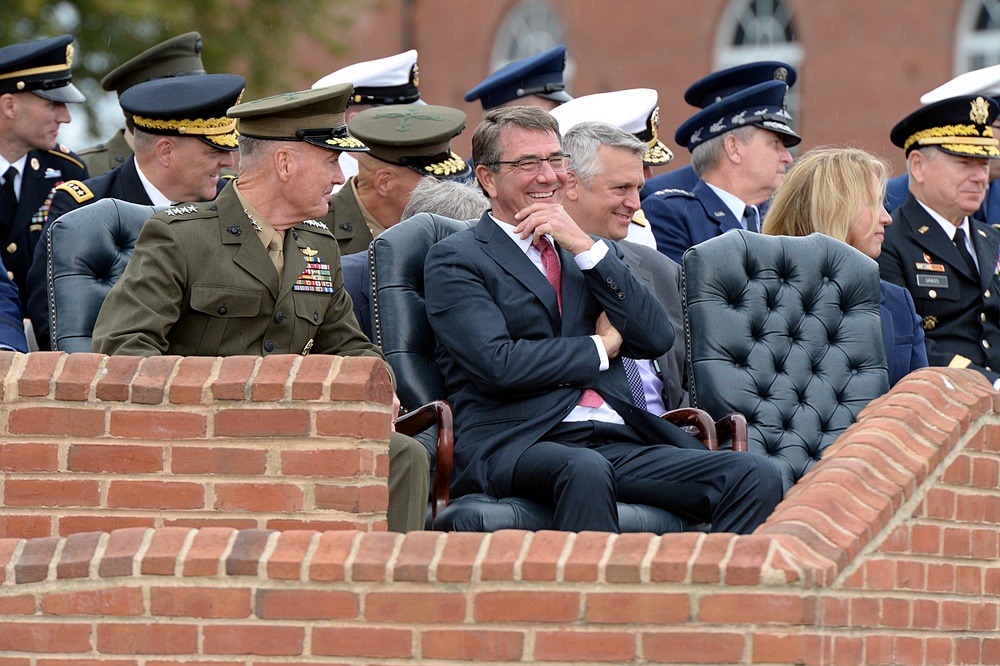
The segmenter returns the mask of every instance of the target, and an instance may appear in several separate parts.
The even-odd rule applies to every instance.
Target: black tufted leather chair
[[[448,405],[439,398],[448,394],[434,358],[435,340],[425,313],[423,275],[424,258],[431,245],[452,233],[468,228],[472,224],[423,213],[388,229],[371,243],[369,250],[370,277],[372,284],[371,311],[376,339],[397,376],[397,392],[404,409],[428,410],[427,404]],[[466,495],[450,501],[449,492],[453,439],[439,435],[436,441],[424,441],[435,461],[432,486],[432,513],[427,525],[439,530],[488,532],[504,529],[540,530],[552,528],[552,510],[537,503],[517,497],[499,499],[483,494]],[[619,521],[622,531],[663,533],[706,529],[700,525],[653,507],[618,503]],[[704,412],[682,411],[675,423],[694,424],[714,442],[715,426]],[[397,429],[404,431],[409,426],[397,424]],[[449,407],[447,427],[451,425]]]
[[[52,349],[70,352],[91,352],[93,328],[105,297],[120,277],[132,255],[139,232],[147,219],[162,208],[110,199],[104,199],[65,214],[52,223],[46,235],[47,268],[46,283],[50,323],[50,337]]]
[[[870,401],[889,389],[880,319],[879,271],[876,262],[846,244],[819,233],[804,237],[775,237],[742,231],[732,231],[688,249],[683,256],[683,294],[692,404],[714,416],[737,410],[747,416],[751,451],[769,456],[780,468],[786,490],[805,474]]]

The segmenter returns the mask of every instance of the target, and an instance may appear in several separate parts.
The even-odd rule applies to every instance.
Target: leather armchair
[[[130,203],[113,199],[104,199],[65,214],[53,222],[46,234],[46,285],[50,324],[51,349],[72,352],[91,352],[93,328],[105,297],[120,277],[132,255],[138,234],[146,220],[161,208]]]
[[[448,394],[435,360],[435,339],[425,313],[423,274],[424,257],[432,244],[452,233],[468,228],[471,224],[424,213],[392,227],[375,239],[369,248],[370,276],[372,283],[371,313],[376,339],[397,376],[397,393],[404,409],[422,413],[421,422],[430,417],[430,411],[447,411],[447,425],[439,429],[436,441],[425,441],[433,459],[432,508],[428,526],[445,531],[494,531],[502,529],[542,530],[552,528],[552,510],[525,498],[511,497],[498,499],[485,494],[472,494],[450,500],[449,493],[453,439],[450,408],[442,398]],[[706,528],[654,507],[618,503],[619,521],[623,531],[664,533],[697,530]],[[698,410],[686,409],[671,413],[671,420],[697,430],[708,447],[716,438],[715,426],[707,414]],[[724,423],[739,426],[739,416],[723,419]],[[396,427],[402,431],[409,428],[404,419]]]
[[[889,390],[880,317],[879,273],[877,263],[845,243],[817,233],[806,237],[775,237],[734,230],[688,249],[683,256],[683,300],[690,373],[689,384],[692,404],[716,416],[735,411],[747,415],[750,451],[770,457],[780,467],[786,490],[806,473],[871,400]]]

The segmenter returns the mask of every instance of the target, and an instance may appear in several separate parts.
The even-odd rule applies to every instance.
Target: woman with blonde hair
[[[893,221],[882,205],[890,168],[885,161],[863,150],[851,148],[818,148],[807,153],[790,168],[767,213],[762,232],[771,235],[805,236],[817,232],[833,237],[852,246],[875,260],[881,252],[886,228]],[[881,318],[888,366],[890,387],[912,370],[928,366],[921,320],[916,314],[912,298],[907,290],[883,280],[881,284]]]

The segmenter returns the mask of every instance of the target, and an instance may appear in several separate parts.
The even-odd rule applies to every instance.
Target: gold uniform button
[[[8,253],[12,254],[16,252],[17,251],[17,247],[16,243],[11,242],[6,248]]]
[[[937,293],[936,290],[931,289],[930,291],[929,289],[928,295],[931,299],[935,299],[937,297]]]

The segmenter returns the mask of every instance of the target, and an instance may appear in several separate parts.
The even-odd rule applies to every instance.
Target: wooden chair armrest
[[[707,412],[699,409],[689,407],[676,409],[665,413],[661,417],[694,435],[710,450],[718,450],[718,439],[715,424]]]
[[[718,437],[720,441],[724,442],[731,438],[732,440],[732,451],[748,452],[748,426],[746,418],[743,414],[737,412],[733,412],[716,421],[715,424]]]
[[[438,432],[434,476],[432,483],[432,523],[436,516],[447,507],[450,501],[450,488],[454,451],[454,435],[452,410],[448,402],[443,400],[437,400],[426,404],[398,418],[396,422],[396,431],[412,436],[425,430],[436,422],[438,426]]]

